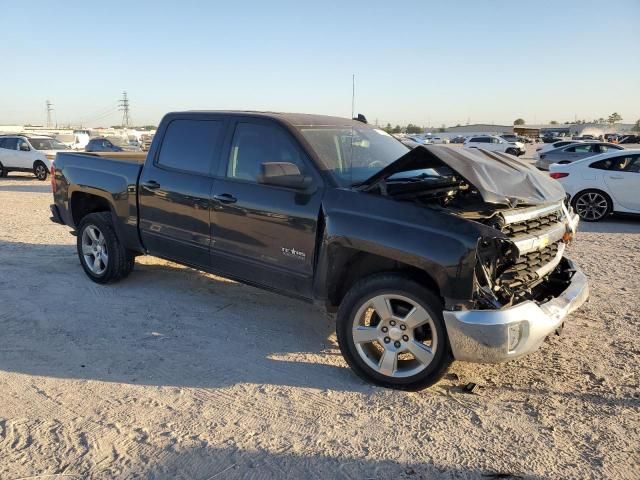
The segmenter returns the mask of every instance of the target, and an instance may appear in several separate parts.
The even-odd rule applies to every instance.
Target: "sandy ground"
[[[640,329],[640,220],[621,218],[582,227],[582,234],[568,252],[586,271],[592,283],[592,300],[571,318],[562,337],[552,337],[536,354],[504,365],[455,364],[442,382],[421,393],[405,393],[368,386],[346,367],[337,348],[330,318],[305,304],[148,257],[140,258],[133,275],[112,287],[90,283],[79,266],[73,235],[48,220],[49,187],[27,175],[0,179],[0,479],[36,478],[265,479],[274,478],[345,479],[428,478],[462,479],[499,478],[502,473],[530,479],[640,479],[640,348],[638,344]],[[462,386],[471,381],[481,384],[480,394],[463,393]]]

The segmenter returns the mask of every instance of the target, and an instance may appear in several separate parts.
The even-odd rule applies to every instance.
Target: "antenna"
[[[53,108],[53,104],[47,99],[45,103],[46,106],[47,120],[46,124],[47,128],[50,128],[52,123],[51,114],[51,113],[54,109]]]
[[[352,101],[351,116],[352,120],[354,118],[355,110],[355,74],[352,74]]]
[[[122,123],[122,127],[129,127],[130,121],[130,105],[126,91],[123,91],[121,99],[119,103],[119,110],[123,111]]]

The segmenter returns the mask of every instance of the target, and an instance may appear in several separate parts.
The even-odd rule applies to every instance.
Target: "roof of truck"
[[[269,118],[277,119],[298,127],[303,126],[345,126],[358,125],[362,127],[363,123],[359,121],[335,116],[295,113],[263,111],[222,111],[210,110],[208,111],[190,111],[184,113],[220,114],[228,115],[249,116]]]

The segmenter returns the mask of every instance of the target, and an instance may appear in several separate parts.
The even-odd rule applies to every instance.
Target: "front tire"
[[[572,204],[573,208],[582,220],[589,222],[596,222],[606,218],[613,209],[613,203],[610,197],[605,193],[601,191],[592,189],[580,192],[573,197]]]
[[[4,178],[7,177],[8,173],[8,172],[1,162],[0,163],[0,178]]]
[[[80,262],[87,276],[93,281],[100,284],[112,283],[127,277],[134,267],[135,257],[127,251],[116,236],[110,212],[100,212],[87,215],[79,223],[77,238],[77,249]]]
[[[511,148],[510,148],[506,150],[505,153],[518,157],[519,153],[519,151],[515,149]]]
[[[354,372],[365,380],[383,387],[406,390],[419,390],[434,384],[444,375],[452,360],[451,352],[442,314],[442,302],[427,288],[400,274],[388,273],[370,276],[356,283],[345,296],[338,310],[336,331],[340,348],[345,359]]]
[[[43,162],[37,161],[34,165],[33,170],[34,174],[38,180],[42,181],[46,181],[49,171],[47,167]]]

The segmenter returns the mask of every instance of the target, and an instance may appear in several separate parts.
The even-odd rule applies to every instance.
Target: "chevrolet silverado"
[[[226,111],[168,113],[163,119],[148,153],[58,153],[52,169],[52,221],[70,226],[76,236],[80,264],[92,282],[107,283],[121,280],[133,271],[136,256],[149,254],[313,303],[335,313],[339,345],[348,364],[362,378],[382,386],[413,390],[427,387],[439,380],[453,359],[474,362],[499,362],[520,357],[536,350],[546,337],[562,327],[567,316],[588,298],[588,279],[564,254],[566,245],[574,238],[578,221],[559,182],[509,154],[444,146],[418,146],[411,150],[383,131],[360,121],[316,115]]]

